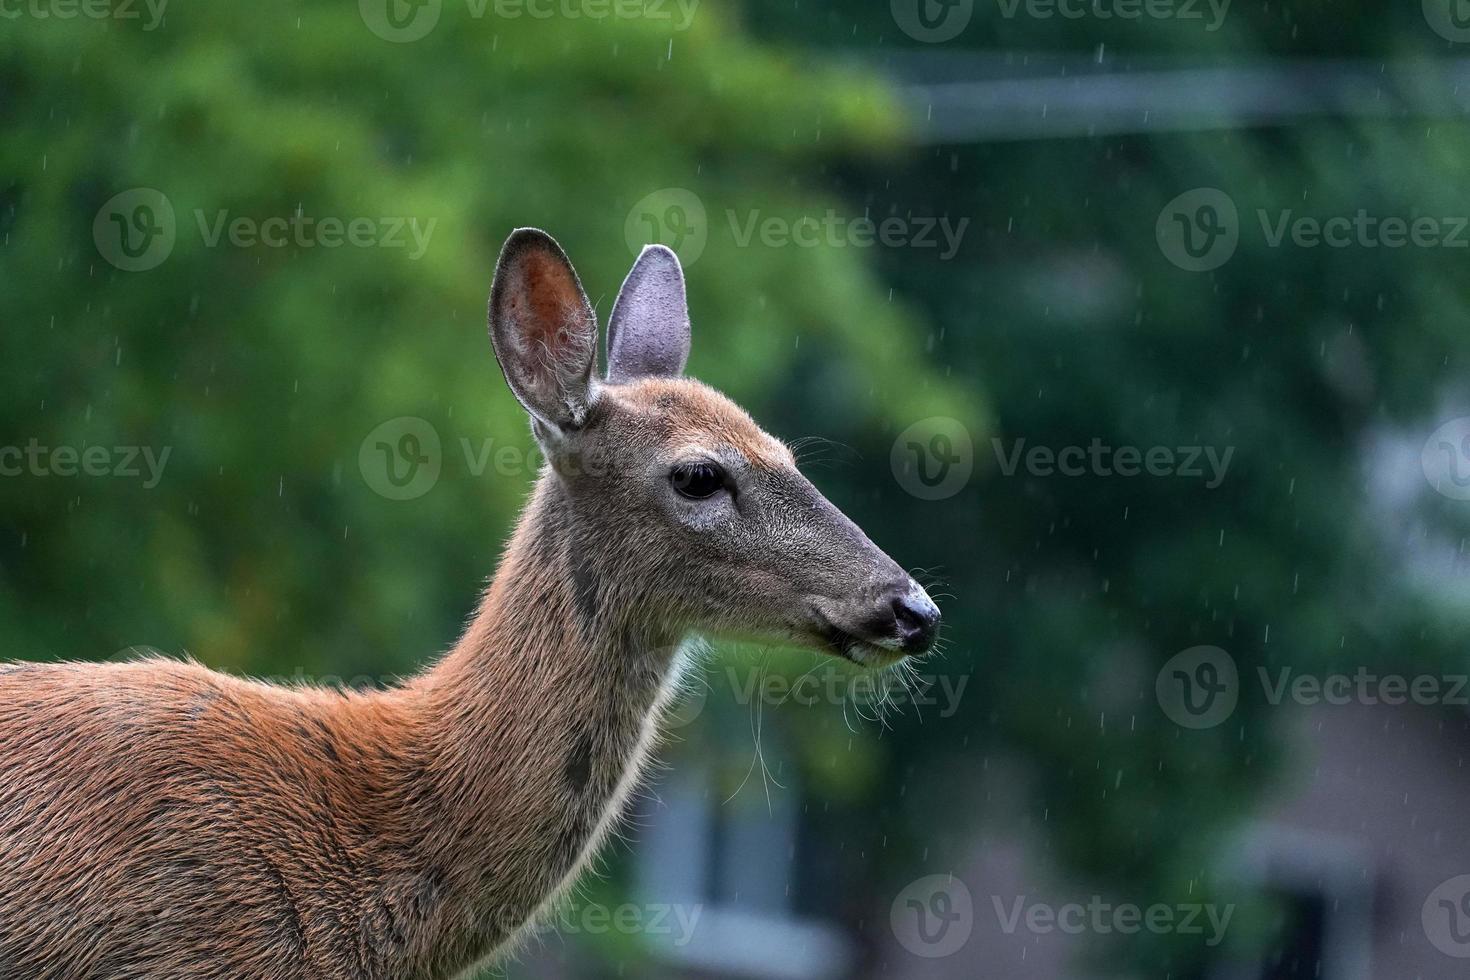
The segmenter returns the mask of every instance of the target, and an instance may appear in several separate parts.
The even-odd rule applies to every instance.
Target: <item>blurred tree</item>
[[[959,866],[970,842],[934,834],[936,810],[952,803],[953,772],[996,758],[1019,758],[1030,777],[1027,826],[1059,873],[1132,901],[1197,901],[1231,887],[1217,872],[1231,834],[1281,776],[1278,735],[1286,719],[1265,699],[1259,671],[1465,670],[1466,605],[1440,563],[1432,591],[1412,569],[1436,546],[1462,557],[1470,520],[1419,475],[1418,448],[1453,406],[1464,414],[1470,295],[1462,285],[1463,246],[1395,248],[1358,241],[1348,248],[1274,243],[1266,229],[1305,216],[1444,217],[1447,231],[1470,207],[1457,172],[1470,154],[1470,128],[1457,121],[1455,65],[1417,61],[1411,82],[1385,67],[1380,89],[1319,92],[1343,114],[1286,128],[929,146],[901,166],[844,168],[836,183],[877,214],[943,214],[972,227],[953,263],[913,248],[884,251],[884,274],[938,326],[935,356],[992,395],[996,431],[976,436],[977,481],[954,499],[926,503],[889,491],[881,509],[950,570],[953,628],[980,675],[963,714],[969,738],[946,726],[900,724],[895,792],[879,793],[934,871]],[[1417,7],[1344,11],[1306,4],[1230,8],[1214,31],[1180,19],[1032,16],[1015,4],[975,4],[962,32],[936,45],[900,29],[891,4],[749,0],[750,22],[773,41],[862,54],[901,78],[931,81],[1154,69],[1239,63],[1260,55],[1423,58],[1453,51]],[[1205,447],[1232,453],[1223,480],[1039,474],[1006,465],[1016,446],[1090,446]],[[1225,647],[1241,671],[1240,706],[1224,724],[1200,732],[1181,729],[1161,712],[1153,685],[1165,660],[1198,643]],[[1197,187],[1222,188],[1238,210],[1239,247],[1222,268],[1192,273],[1169,261],[1155,232],[1170,199]],[[1147,976],[1188,975],[1211,953],[1190,937],[1128,937],[1124,961]],[[1402,121],[1383,119],[1383,103],[1408,106]],[[1404,439],[1410,456],[1383,454],[1388,439]],[[917,849],[896,863],[910,877]]]
[[[517,224],[545,226],[567,246],[603,316],[637,247],[656,237],[678,243],[688,262],[697,337],[691,369],[760,410],[798,360],[827,357],[846,384],[874,396],[845,406],[857,425],[881,425],[935,399],[917,327],[854,253],[747,248],[702,226],[732,215],[796,209],[832,159],[892,146],[898,129],[886,94],[871,82],[761,49],[716,10],[657,3],[612,17],[561,15],[549,22],[516,5],[360,3],[179,6],[142,19],[27,19],[0,39],[5,139],[0,147],[0,274],[3,278],[5,444],[53,447],[148,447],[163,477],[71,479],[53,473],[0,480],[0,612],[12,657],[96,657],[137,644],[194,651],[214,665],[276,675],[382,676],[407,669],[451,642],[536,470],[495,455],[531,447],[523,415],[504,388],[484,334],[484,298],[499,242]],[[388,499],[366,478],[406,431],[400,417],[423,417],[439,440],[437,484],[413,500]]]

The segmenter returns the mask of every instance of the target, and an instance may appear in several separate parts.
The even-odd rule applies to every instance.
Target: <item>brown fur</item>
[[[797,473],[789,452],[721,395],[691,380],[659,377],[600,387],[574,431],[561,434],[492,582],[462,638],[437,664],[393,690],[363,693],[272,686],[165,659],[109,664],[0,664],[0,979],[9,980],[440,980],[458,975],[504,947],[572,879],[607,832],[642,768],[678,672],[680,644],[694,631],[747,632],[805,642],[857,659],[879,659],[885,647],[832,636],[837,618],[860,616],[858,595],[901,572]],[[736,517],[689,512],[669,493],[664,463],[692,450],[726,459],[740,481]],[[528,285],[527,303],[563,323],[562,288],[552,302]]]
[[[0,971],[4,978],[420,978],[453,976],[506,940],[580,863],[625,794],[647,745],[673,652],[667,640],[628,623],[609,639],[582,635],[563,555],[567,528],[556,521],[555,485],[543,481],[497,577],[463,640],[437,666],[396,691],[355,695],[278,688],[213,673],[195,664],[154,660],[128,664],[8,666],[0,675]]]

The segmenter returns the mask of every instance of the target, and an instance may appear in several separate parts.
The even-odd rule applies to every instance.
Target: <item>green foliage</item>
[[[95,658],[137,643],[193,652],[215,666],[275,675],[382,676],[410,668],[451,641],[533,478],[534,464],[474,474],[472,462],[506,446],[530,450],[524,417],[505,389],[484,334],[484,303],[495,255],[508,230],[523,223],[548,227],[567,247],[604,317],[633,253],[623,231],[632,206],[650,192],[675,185],[695,192],[721,227],[725,210],[778,209],[821,198],[822,167],[840,156],[884,151],[898,135],[892,103],[873,82],[752,45],[716,10],[701,10],[688,29],[653,18],[535,20],[453,2],[421,40],[394,44],[373,35],[354,3],[179,4],[154,31],[132,21],[36,20],[8,32],[0,50],[6,138],[0,148],[6,442],[47,446],[140,445],[170,451],[162,481],[34,476],[0,481],[0,610],[11,656]],[[921,332],[855,253],[743,248],[717,234],[689,271],[696,332],[692,370],[761,411],[798,356],[830,360],[830,370],[879,395],[848,407],[860,426],[905,416],[933,373],[920,351]],[[443,440],[443,476],[426,496],[398,502],[376,494],[359,473],[359,448],[371,429],[400,415],[427,418]],[[135,273],[114,268],[93,244],[92,221],[112,195],[138,186],[162,192],[176,216],[176,243],[160,266]],[[427,233],[426,247],[333,247],[308,230],[303,246],[232,245],[229,220],[411,218]]]

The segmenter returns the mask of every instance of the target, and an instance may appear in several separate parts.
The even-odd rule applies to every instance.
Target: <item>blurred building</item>
[[[876,886],[867,895],[836,894],[822,888],[823,838],[802,833],[803,798],[797,786],[771,793],[772,809],[720,805],[705,772],[686,769],[659,784],[657,801],[644,809],[637,856],[637,895],[703,906],[698,926],[683,944],[655,935],[647,943],[670,976],[819,980],[830,977],[871,977],[886,980],[1101,980],[1084,966],[1093,931],[1029,930],[1024,913],[1037,905],[1052,910],[1089,901],[1087,886],[1069,887],[1042,855],[1039,839],[1014,829],[1027,826],[1019,811],[1024,773],[992,765],[986,776],[990,811],[978,815],[971,862],[954,871],[972,895],[973,930],[957,952],[928,958],[905,949],[889,924],[893,895]],[[1210,971],[1192,980],[1365,980],[1463,977],[1464,963],[1439,949],[1422,919],[1426,904],[1444,881],[1470,872],[1470,841],[1460,830],[1470,808],[1470,727],[1434,708],[1325,705],[1282,709],[1290,765],[1269,805],[1243,831],[1225,859],[1243,888],[1273,896],[1277,939],[1263,956],[1246,956],[1227,919]],[[856,898],[869,914],[850,919],[842,910]],[[1202,940],[1213,931],[1207,916],[1199,916]]]

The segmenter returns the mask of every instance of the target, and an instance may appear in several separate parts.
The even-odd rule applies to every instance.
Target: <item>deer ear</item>
[[[621,383],[645,376],[677,376],[683,372],[690,348],[690,325],[683,272],[675,252],[662,245],[647,245],[643,250],[627,277],[614,304],[608,327],[608,381]]]
[[[546,233],[531,227],[514,230],[503,246],[494,275],[489,301],[489,327],[493,349],[511,390],[536,421],[560,431],[574,430],[584,424],[594,396],[592,372],[596,360],[597,320],[575,272],[561,247]]]

